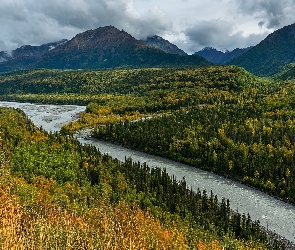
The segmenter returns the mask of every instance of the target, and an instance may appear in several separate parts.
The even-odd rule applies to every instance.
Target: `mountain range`
[[[237,48],[231,51],[227,50],[223,51],[220,51],[214,48],[210,47],[206,47],[199,51],[194,53],[194,55],[197,55],[201,56],[207,60],[214,63],[219,64],[224,64],[232,59],[237,57],[245,53],[253,47],[254,46],[249,46],[251,47],[243,48]]]
[[[194,67],[209,66],[213,64],[202,57],[193,55],[187,55],[179,52],[175,53],[166,52],[158,47],[177,50],[175,45],[170,44],[167,40],[156,38],[158,41],[157,46],[149,46],[143,42],[136,39],[126,32],[118,29],[112,26],[106,26],[91,30],[86,31],[77,35],[69,41],[64,40],[55,44],[49,44],[38,47],[26,45],[12,52],[11,56],[4,52],[0,56],[0,72],[20,69],[33,68],[79,69],[110,68],[169,67]]]
[[[287,65],[295,62],[295,23],[275,31],[255,46],[242,49],[236,49],[232,51],[219,51],[213,48],[207,47],[197,52],[192,55],[188,55],[175,45],[164,39],[156,35],[148,37],[139,41],[123,30],[119,30],[112,26],[101,27],[93,30],[89,30],[79,34],[70,40],[63,40],[58,42],[45,44],[40,46],[25,45],[13,51],[10,54],[4,51],[0,52],[0,72],[5,72],[13,70],[36,68],[79,69],[114,68],[167,67],[200,67],[218,64],[234,65],[242,67],[251,73],[260,76],[268,76],[276,74]]]

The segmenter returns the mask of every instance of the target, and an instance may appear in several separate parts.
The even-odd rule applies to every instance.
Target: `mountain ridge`
[[[40,45],[41,46],[25,45],[24,45],[16,49],[11,51],[10,53],[6,51],[1,51],[0,54],[0,72],[5,72],[9,71],[14,70],[24,69],[29,67],[49,51],[58,46],[66,42],[67,40],[68,39],[64,39],[59,41]]]
[[[254,74],[260,76],[268,76],[273,75],[279,72],[281,67],[291,63],[295,62],[295,23],[277,30],[270,34],[263,40],[258,44],[248,51],[242,55],[235,58],[225,63],[229,65],[234,65],[245,68],[245,69]]]
[[[209,66],[214,65],[200,56],[186,55],[170,54],[145,44],[141,41],[136,39],[123,30],[119,30],[113,26],[105,26],[92,30],[88,30],[78,34],[71,39],[60,44],[37,57],[28,56],[24,57],[24,62],[20,60],[7,60],[4,58],[2,63],[0,63],[0,72],[6,72],[12,70],[34,68],[78,69],[112,68],[168,67],[196,67]],[[22,50],[21,46],[18,50]]]
[[[113,26],[106,26],[102,27],[92,30],[88,30],[84,32],[78,34],[70,40],[63,44],[48,52],[47,54],[52,54],[59,53],[62,51],[70,52],[74,50],[79,50],[83,51],[91,49],[107,49],[110,47],[116,47],[120,45],[130,45],[135,46],[146,47],[147,46],[134,38],[124,30],[120,31]]]
[[[149,36],[144,39],[139,40],[148,46],[153,47],[162,50],[167,53],[174,54],[183,55],[187,55],[187,53],[186,53],[175,45],[170,42],[167,40],[157,35],[151,35],[153,36]]]
[[[207,60],[214,63],[220,64],[224,64],[228,61],[245,53],[253,47],[254,46],[249,46],[251,47],[243,48],[237,48],[231,51],[227,50],[223,51],[217,50],[216,48],[210,47],[206,47],[201,50],[194,53],[194,55],[198,55],[201,56]]]

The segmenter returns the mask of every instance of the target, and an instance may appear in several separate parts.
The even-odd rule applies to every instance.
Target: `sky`
[[[287,25],[295,23],[295,0],[68,0],[64,1],[56,0],[0,0],[0,51],[10,51],[24,45],[38,45],[72,38],[77,34],[87,30],[109,25],[114,26],[119,29],[123,29],[137,39],[144,38],[151,35],[158,35],[168,40],[189,54],[193,53],[207,46],[216,48],[220,50],[228,49],[243,48],[256,45],[272,32]]]

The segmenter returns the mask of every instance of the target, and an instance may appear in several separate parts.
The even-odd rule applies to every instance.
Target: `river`
[[[151,167],[156,166],[166,169],[169,174],[174,176],[180,180],[184,177],[189,188],[192,187],[193,190],[206,190],[209,194],[211,190],[219,197],[219,201],[223,197],[230,200],[231,209],[245,214],[249,213],[252,219],[259,220],[262,226],[284,237],[295,244],[295,206],[286,203],[257,190],[217,175],[183,164],[160,157],[150,155],[109,143],[90,138],[86,132],[82,132],[77,135],[77,139],[82,143],[88,143],[98,147],[100,151],[120,160],[124,161],[126,157],[131,157],[134,161],[145,162]],[[85,106],[65,105],[39,105],[27,103],[5,102],[0,102],[0,106],[19,108],[23,110],[36,125],[48,131],[58,131],[62,125],[70,121],[77,119],[78,115],[85,110]]]

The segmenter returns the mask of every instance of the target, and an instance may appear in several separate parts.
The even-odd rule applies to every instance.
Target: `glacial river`
[[[90,139],[85,131],[77,135],[77,139],[82,143],[94,144],[100,151],[120,160],[124,161],[125,157],[131,157],[134,161],[145,162],[151,167],[154,166],[165,168],[170,175],[174,175],[179,180],[185,177],[187,185],[194,190],[206,190],[209,194],[211,190],[219,197],[219,201],[223,197],[230,200],[231,208],[242,214],[249,213],[252,219],[259,220],[262,226],[284,237],[295,244],[295,207],[277,199],[269,196],[259,191],[244,185],[208,172],[160,157],[150,155],[91,138]],[[70,121],[77,119],[78,115],[85,110],[85,106],[65,105],[38,105],[27,103],[5,102],[0,102],[0,106],[19,108],[22,109],[35,124],[37,126],[49,131],[59,131],[62,125]]]

